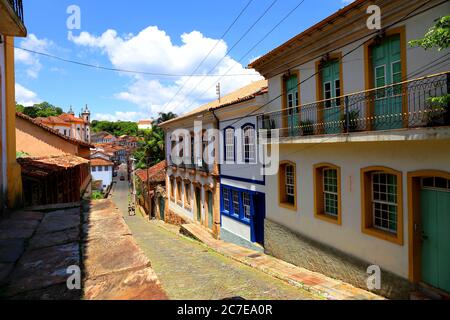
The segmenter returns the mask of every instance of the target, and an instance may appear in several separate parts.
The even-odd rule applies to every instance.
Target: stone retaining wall
[[[346,282],[354,286],[367,290],[367,286],[366,282],[369,275],[366,272],[371,263],[366,262],[354,257],[348,255],[335,249],[312,240],[291,231],[285,227],[266,219],[265,222],[265,249],[266,253],[308,270],[320,273],[332,278]],[[393,299],[409,299],[409,295],[412,289],[412,286],[409,281],[391,273],[382,270],[380,290],[373,290],[373,293]]]

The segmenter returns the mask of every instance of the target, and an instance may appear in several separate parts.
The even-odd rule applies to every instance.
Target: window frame
[[[184,184],[184,205],[186,209],[192,209],[192,199],[191,186],[191,182],[189,181],[184,181],[183,186]]]
[[[229,218],[245,225],[250,226],[251,224],[252,217],[254,214],[255,207],[254,200],[254,196],[258,193],[253,191],[246,189],[239,188],[225,185],[221,185],[221,194],[220,209],[221,215],[225,216]],[[245,208],[244,203],[244,194],[247,194],[249,198],[249,210],[250,216],[246,217],[244,212]],[[229,197],[229,210],[226,210],[224,193],[226,193]],[[235,200],[234,196],[237,196],[237,202],[233,200]],[[236,212],[237,207],[239,211]]]
[[[225,162],[235,162],[236,160],[236,145],[235,132],[235,128],[230,126],[224,129],[224,156]],[[232,133],[232,144],[229,143],[228,139],[227,134],[231,129]],[[228,147],[232,147],[232,156],[228,158]]]
[[[372,166],[361,169],[361,214],[362,216],[361,223],[362,233],[379,238],[402,246],[404,244],[403,235],[403,175],[401,171],[398,171],[391,168],[380,166]],[[372,175],[377,172],[396,176],[397,184],[397,191],[396,195],[397,199],[397,219],[396,223],[397,227],[397,231],[395,234],[391,232],[383,230],[374,226],[373,193]]]
[[[342,225],[342,215],[341,176],[341,171],[340,167],[330,163],[321,163],[314,165],[313,169],[314,197],[314,214],[315,218],[332,223],[339,225]],[[325,213],[324,194],[325,194],[324,185],[324,170],[336,170],[337,174],[337,189],[338,207],[337,205],[338,212],[337,216],[335,216]]]
[[[279,206],[293,211],[297,211],[298,198],[297,189],[297,168],[295,162],[285,160],[280,162],[280,165],[278,175],[278,180]],[[285,184],[286,176],[286,166],[293,166],[294,180],[294,204],[291,203],[286,200],[286,188]]]
[[[251,123],[246,123],[241,127],[242,135],[242,140],[243,158],[245,163],[252,163],[252,164],[256,163],[256,147],[257,143],[256,138],[256,134],[255,125]],[[247,145],[246,140],[246,131],[248,130],[252,130],[253,135],[249,135],[249,140],[252,136],[253,138],[253,143],[249,142]],[[248,159],[246,153],[246,148],[248,145]]]

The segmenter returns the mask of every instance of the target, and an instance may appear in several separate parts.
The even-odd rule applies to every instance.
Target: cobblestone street
[[[212,251],[198,242],[176,234],[160,226],[158,222],[151,222],[147,221],[139,215],[130,217],[127,213],[128,193],[127,182],[118,181],[113,192],[112,199],[120,209],[137,243],[147,256],[163,287],[170,299],[223,299],[238,296],[249,300],[258,299],[317,299],[321,298],[272,277]]]

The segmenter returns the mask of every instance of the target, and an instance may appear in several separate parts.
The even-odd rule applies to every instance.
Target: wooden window
[[[173,202],[175,199],[175,182],[174,178],[170,178],[170,197]]]
[[[234,129],[232,128],[227,128],[225,131],[225,160],[228,161],[234,161],[235,155],[235,144]]]
[[[323,163],[314,166],[314,189],[315,217],[327,221],[338,224],[341,224],[341,183],[340,168],[331,164]]]
[[[189,209],[191,208],[191,204],[192,200],[191,195],[191,184],[190,182],[186,182],[184,185],[185,189],[185,207]]]
[[[245,192],[242,193],[243,211],[244,219],[250,220],[251,218],[251,197],[249,193]]]
[[[279,171],[279,205],[286,208],[293,210],[297,210],[297,198],[296,194],[297,190],[296,175],[296,166],[294,162],[285,161],[281,163]]]
[[[237,216],[240,216],[240,205],[239,196],[239,192],[235,190],[232,191],[233,209],[233,214]]]
[[[180,205],[182,202],[182,185],[180,180],[177,180],[176,182],[177,194],[176,199],[177,197],[177,201]]]
[[[243,128],[243,137],[244,155],[244,159],[246,163],[254,162],[255,160],[255,130],[253,126],[252,125],[248,125]]]
[[[362,211],[362,232],[399,244],[403,245],[402,206],[402,173],[392,169],[383,167],[370,167],[361,170]]]
[[[228,188],[223,188],[222,192],[223,196],[223,210],[227,212],[230,212],[230,192]]]

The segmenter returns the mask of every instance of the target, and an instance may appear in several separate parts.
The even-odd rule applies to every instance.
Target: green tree
[[[437,23],[432,27],[431,27],[422,39],[413,40],[408,43],[414,47],[420,46],[426,50],[433,48],[435,48],[439,51],[446,49],[450,46],[450,15],[446,15],[437,20]],[[428,114],[429,119],[427,120],[431,123],[439,122],[439,119],[443,117],[444,121],[444,125],[450,123],[450,94],[446,94],[441,96],[429,98],[429,100],[432,110]]]
[[[450,14],[445,16],[441,17],[433,27],[431,27],[422,39],[414,40],[410,41],[409,44],[414,47],[419,46],[427,50],[433,48],[437,48],[438,52],[448,48],[450,44]]]
[[[16,110],[23,113],[28,116],[32,118],[42,117],[57,116],[62,114],[63,110],[59,107],[53,105],[47,102],[41,102],[43,103],[35,104],[36,105],[26,107],[22,105],[18,104],[16,104]]]

